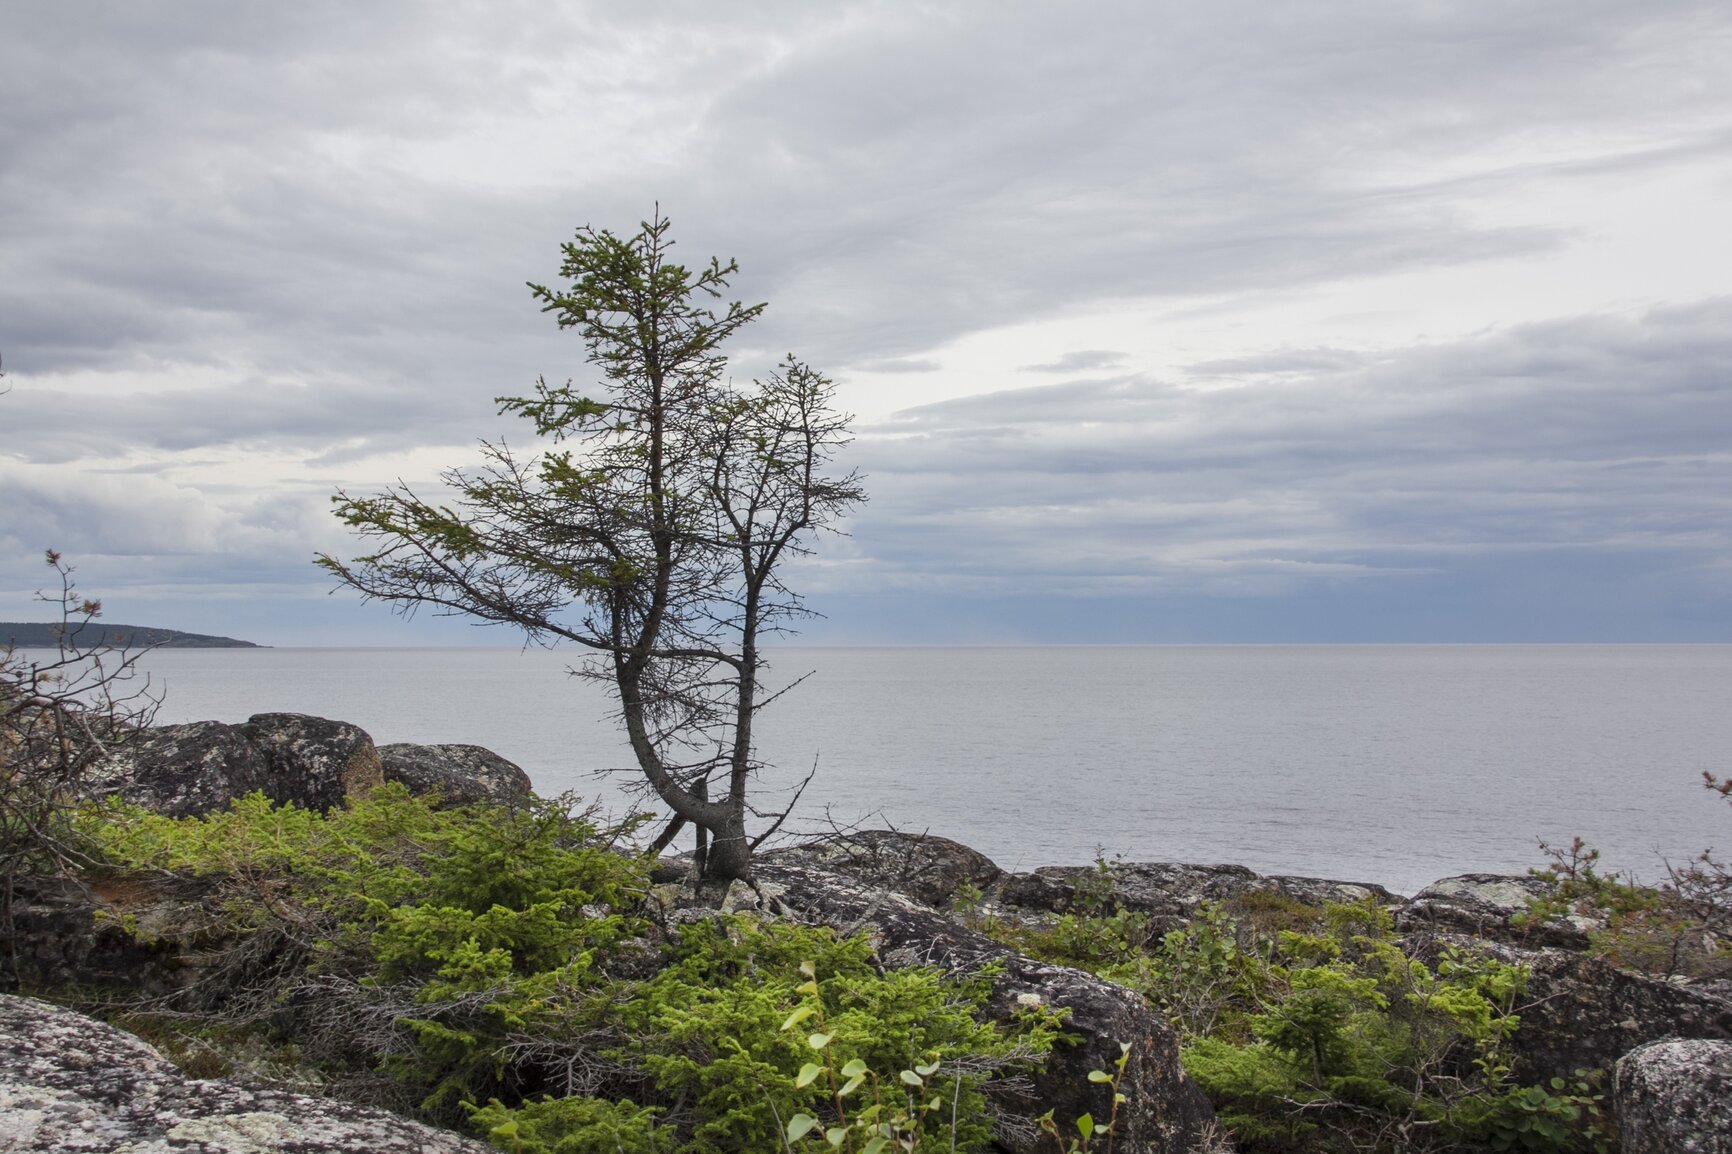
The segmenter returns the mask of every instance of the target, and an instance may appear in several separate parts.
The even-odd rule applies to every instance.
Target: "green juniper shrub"
[[[387,785],[326,816],[251,794],[223,813],[175,820],[114,802],[87,810],[82,824],[111,872],[169,871],[221,879],[215,895],[230,928],[233,986],[251,994],[235,1004],[201,1008],[226,1022],[280,1031],[341,1078],[357,1066],[389,1072],[428,1115],[445,1122],[462,1116],[457,1104],[481,1094],[518,1093],[546,1084],[550,1074],[535,1061],[505,1061],[508,1045],[526,1054],[556,1058],[555,1047],[522,1044],[524,1037],[593,1022],[604,1013],[614,983],[598,970],[598,960],[644,927],[625,912],[645,888],[643,862],[611,850],[624,828],[606,828],[565,799],[512,808],[481,805],[440,811],[396,785]],[[260,967],[261,939],[278,955]]]
[[[627,1078],[640,1078],[641,1099],[667,1105],[653,1121],[644,1110],[631,1115],[631,1128],[599,1106],[549,1100],[509,1108],[496,1101],[474,1114],[497,1147],[529,1153],[607,1149],[619,1129],[619,1149],[700,1154],[781,1149],[810,1135],[836,1134],[835,1148],[880,1150],[868,1126],[889,1125],[917,1151],[978,1150],[989,1141],[991,1118],[982,1085],[995,1072],[1033,1066],[1050,1049],[1058,1030],[1050,1015],[1034,1015],[1010,1038],[972,1016],[989,992],[986,978],[959,985],[924,967],[879,972],[864,937],[838,938],[829,929],[755,920],[745,916],[720,916],[684,927],[667,966],[616,1006],[623,1040],[605,1054]],[[909,1124],[926,1111],[943,1114],[931,1127]],[[895,1071],[894,1080],[881,1084],[872,1070]]]
[[[944,1098],[944,1113],[917,1136],[917,1151],[978,1149],[988,1141],[992,1115],[983,1088],[990,1076],[1036,1065],[1058,1035],[1054,1016],[1036,1012],[1009,1036],[975,1017],[989,992],[989,974],[961,983],[924,968],[881,972],[864,937],[842,938],[825,929],[721,915],[683,927],[650,976],[618,960],[650,950],[636,909],[646,889],[646,862],[614,847],[629,827],[606,827],[566,801],[511,808],[482,805],[441,810],[390,784],[325,815],[251,796],[204,818],[170,819],[115,802],[86,808],[80,826],[111,875],[165,872],[211,879],[209,902],[226,926],[230,1001],[177,1007],[154,1026],[160,1036],[187,1039],[186,1056],[216,1071],[226,1049],[286,1053],[334,1092],[413,1109],[435,1122],[470,1126],[510,1151],[718,1154],[785,1148],[790,1119],[804,1112],[832,1127],[843,1120],[833,1089],[800,1079],[819,1032],[838,1068],[887,1070],[900,1108]],[[909,1077],[929,1083],[933,1097],[915,1096]]]
[[[1507,1057],[1526,971],[1477,954],[1446,950],[1431,963],[1406,955],[1396,942],[1389,912],[1371,902],[1312,907],[1278,894],[1250,894],[1222,903],[1204,903],[1184,926],[1149,942],[1135,940],[1139,929],[1110,904],[1099,904],[1053,926],[1032,929],[998,924],[984,929],[1041,957],[1082,967],[1141,992],[1180,1033],[1182,1060],[1245,1152],[1485,1150],[1587,1150],[1603,1141],[1605,1122],[1588,1076],[1562,1086],[1520,1086],[1512,1079]]]
[[[847,1120],[825,1097],[830,1087],[801,1080],[801,1072],[821,1054],[840,1068],[857,1061],[862,1069],[898,1073],[925,1067],[927,1080],[946,1087],[950,1125],[942,1141],[934,1134],[920,1149],[976,1149],[989,1139],[989,1115],[981,1087],[990,1072],[1034,1065],[1053,1043],[1057,1030],[1048,1014],[1029,1018],[1020,1034],[1008,1037],[974,1017],[990,992],[987,976],[956,984],[932,969],[916,967],[880,972],[864,937],[839,938],[825,928],[718,918],[695,924],[683,931],[670,962],[622,1012],[641,1069],[652,1079],[660,1097],[686,1101],[691,1114],[690,1139],[683,1152],[776,1149],[791,1118],[804,1111],[835,1126]]]
[[[1183,1059],[1245,1150],[1324,1151],[1342,1147],[1385,1150],[1508,1149],[1565,1151],[1590,1148],[1600,1139],[1597,1100],[1585,1088],[1559,1087],[1550,1091],[1513,1084],[1507,1062],[1509,1040],[1520,1024],[1514,1009],[1526,976],[1520,968],[1467,952],[1447,950],[1432,964],[1405,955],[1393,940],[1387,912],[1369,904],[1327,906],[1327,929],[1314,935],[1281,930],[1266,952],[1254,954],[1253,998],[1223,1008],[1223,1028],[1186,1042]]]
[[[494,1145],[513,1154],[673,1154],[678,1133],[671,1127],[656,1125],[657,1107],[638,1107],[629,1100],[614,1101],[578,1095],[559,1098],[546,1098],[511,1109],[494,1099],[485,1106],[471,1107],[470,1120]]]

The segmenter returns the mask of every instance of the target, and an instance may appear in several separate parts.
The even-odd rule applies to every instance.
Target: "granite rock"
[[[1463,874],[1439,880],[1416,894],[1398,914],[1397,925],[1404,932],[1458,932],[1523,946],[1548,946],[1581,950],[1589,945],[1589,934],[1604,923],[1576,914],[1529,924],[1523,920],[1531,902],[1546,895],[1550,886],[1544,879],[1531,875]]]
[[[1622,1154],[1732,1154],[1732,1041],[1670,1040],[1645,1044],[1626,1055],[1617,1063],[1613,1097]]]
[[[485,1154],[490,1146],[377,1110],[300,1094],[247,1088],[224,1082],[189,1079],[146,1043],[113,1027],[36,999],[0,995],[0,1149],[15,1154],[56,1151],[102,1154]]]
[[[529,776],[513,762],[481,746],[465,744],[438,744],[432,745],[397,743],[377,748],[384,780],[401,783],[414,795],[437,794],[444,804],[453,806],[485,801],[508,805],[521,804],[534,796]]]
[[[1668,1038],[1732,1040],[1732,1002],[1710,991],[1621,969],[1590,955],[1556,947],[1530,949],[1460,934],[1412,935],[1403,944],[1405,950],[1431,962],[1446,948],[1486,953],[1506,963],[1524,965],[1530,973],[1517,1009],[1522,1024],[1512,1040],[1515,1072],[1526,1081],[1544,1081],[1554,1077],[1570,1077],[1579,1069],[1611,1069],[1620,1057],[1641,1045]]]
[[[242,728],[214,721],[144,728],[95,767],[88,776],[87,786],[94,794],[117,794],[124,800],[173,817],[195,816],[223,809],[248,791],[267,788],[270,772],[266,758]]]
[[[985,855],[965,845],[943,837],[871,829],[823,839],[760,854],[759,861],[813,865],[906,895],[941,910],[949,909],[966,886],[983,892],[1005,873]]]
[[[1243,866],[1155,862],[1117,862],[1104,871],[1098,866],[1041,867],[1032,873],[1005,875],[987,895],[996,908],[1014,915],[1084,911],[1089,904],[1138,912],[1149,918],[1149,930],[1155,936],[1184,926],[1205,903],[1231,904],[1253,901],[1259,895],[1277,895],[1297,904],[1319,906],[1327,902],[1352,902],[1371,900],[1384,905],[1398,904],[1401,898],[1379,885],[1280,875],[1263,876]]]
[[[90,771],[85,785],[93,795],[116,794],[139,805],[174,817],[195,816],[224,809],[249,792],[260,791],[273,801],[324,811],[383,782],[378,753],[369,734],[353,724],[293,713],[257,714],[240,726],[211,721],[146,728],[118,748]]]
[[[383,783],[379,754],[369,734],[353,724],[294,713],[269,713],[253,715],[241,728],[251,743],[262,752],[266,765],[264,793],[274,801],[322,811],[341,805],[346,798],[363,794]]]

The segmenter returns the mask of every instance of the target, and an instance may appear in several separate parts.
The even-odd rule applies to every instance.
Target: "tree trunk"
[[[701,874],[702,880],[724,882],[736,879],[749,880],[752,856],[750,842],[745,829],[743,807],[737,804],[730,807],[730,812],[720,827],[711,829],[710,843]]]

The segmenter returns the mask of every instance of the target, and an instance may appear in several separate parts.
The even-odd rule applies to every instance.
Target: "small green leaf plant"
[[[1075,1121],[1076,1136],[1066,1135],[1054,1118],[1054,1111],[1049,1110],[1037,1120],[1043,1133],[1052,1138],[1060,1154],[1092,1154],[1099,1139],[1105,1138],[1104,1154],[1112,1154],[1116,1139],[1120,1109],[1128,1100],[1122,1086],[1132,1049],[1130,1043],[1122,1043],[1112,1071],[1091,1070],[1087,1076],[1090,1083],[1104,1085],[1112,1095],[1109,1118],[1104,1126],[1097,1124],[1091,1113],[1083,1113]]]
[[[886,1151],[920,1151],[935,1130],[943,1131],[954,1150],[964,1120],[960,1115],[965,1077],[958,1071],[947,1072],[938,1052],[928,1052],[927,1059],[899,1070],[890,1086],[859,1056],[838,1062],[837,1035],[827,1027],[816,962],[800,962],[800,974],[805,980],[794,989],[804,1000],[781,1023],[782,1033],[797,1033],[812,1026],[804,1041],[813,1054],[793,1080],[796,1089],[819,1084],[828,1098],[828,1121],[809,1111],[796,1112],[783,1127],[783,1149],[791,1154],[797,1145],[821,1138],[825,1147],[848,1154],[882,1154]]]

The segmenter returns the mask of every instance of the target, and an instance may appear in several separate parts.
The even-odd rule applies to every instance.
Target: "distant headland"
[[[73,625],[79,647],[120,646],[134,648],[259,647],[253,642],[225,637],[184,632],[170,629],[117,624],[91,624]],[[0,622],[0,647],[33,648],[54,648],[59,645],[62,633],[68,627],[58,622],[46,623]]]

